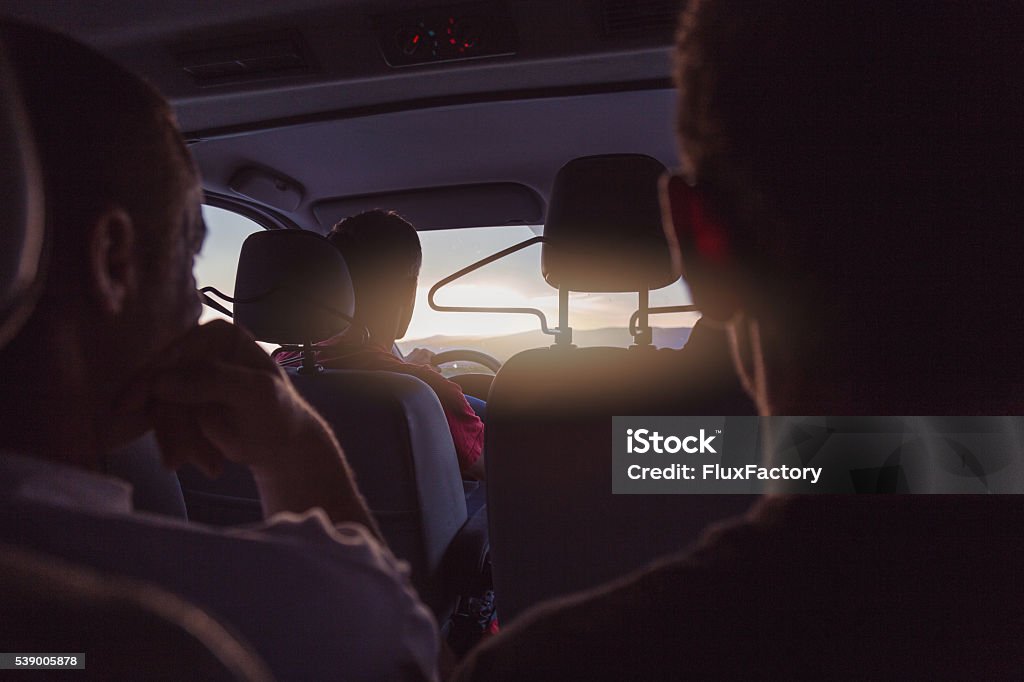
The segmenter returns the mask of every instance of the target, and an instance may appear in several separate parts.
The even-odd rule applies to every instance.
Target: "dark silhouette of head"
[[[144,81],[93,50],[48,30],[5,21],[0,22],[0,36],[21,85],[26,112],[35,136],[44,187],[50,244],[49,276],[33,315],[0,356],[0,370],[9,395],[19,400],[4,410],[3,422],[12,426],[9,444],[28,452],[69,449],[88,459],[93,452],[121,444],[145,430],[145,417],[139,413],[121,414],[115,406],[127,384],[152,361],[165,346],[195,323],[200,309],[190,266],[204,234],[199,202],[201,197],[196,171],[166,101]],[[21,427],[45,404],[74,405],[78,426],[38,430]],[[25,442],[33,434],[49,433],[79,440],[74,446]]]
[[[677,42],[675,75],[680,93],[677,125],[684,176],[668,183],[682,261],[696,301],[709,317],[732,321],[737,357],[759,395],[762,410],[785,414],[924,414],[1005,412],[1022,382],[1018,348],[1024,317],[1019,311],[1024,233],[1020,226],[1022,189],[1017,146],[1007,142],[1022,115],[1018,79],[1020,14],[990,3],[809,3],[798,1],[693,0],[682,16]]]
[[[413,226],[393,211],[372,210],[344,219],[334,226],[327,237],[343,255],[348,265],[353,284],[356,305],[355,316],[358,323],[366,327],[373,341],[388,348],[407,331],[414,310],[417,282],[422,260],[422,252],[418,236]]]

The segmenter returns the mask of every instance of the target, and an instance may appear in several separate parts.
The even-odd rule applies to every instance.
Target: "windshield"
[[[486,352],[502,362],[522,350],[552,345],[554,337],[542,334],[536,316],[516,314],[436,312],[427,305],[427,292],[437,281],[482,258],[536,236],[542,228],[526,226],[496,226],[419,232],[424,257],[414,313],[407,335],[397,344],[405,355],[418,347],[437,352],[461,347]],[[557,290],[548,285],[541,276],[540,245],[534,245],[470,274],[439,291],[436,302],[443,305],[529,307],[540,309],[547,316],[549,328],[558,324]],[[236,212],[206,205],[203,209],[208,234],[194,267],[198,286],[214,286],[227,295],[233,295],[235,270],[243,240],[263,227]],[[628,331],[628,320],[637,307],[637,294],[575,293],[570,294],[570,318],[574,343],[579,346],[627,346],[633,343]],[[681,348],[699,314],[654,315],[650,319],[656,347]],[[684,305],[692,302],[686,285],[680,281],[650,294],[650,306]],[[203,321],[223,316],[204,305]],[[447,373],[458,373],[457,368],[448,368]]]
[[[469,348],[486,352],[503,362],[521,350],[552,345],[554,337],[541,334],[536,316],[517,314],[436,312],[427,303],[428,290],[438,281],[475,261],[541,233],[540,227],[518,226],[499,226],[420,232],[423,260],[414,314],[407,335],[397,343],[404,354],[418,347],[435,351],[456,348]],[[488,265],[441,289],[435,300],[442,305],[532,307],[544,311],[550,328],[558,324],[558,291],[546,283],[541,274],[541,246],[535,245]],[[571,293],[569,311],[574,343],[579,346],[627,346],[633,343],[628,331],[629,318],[637,308],[637,294]],[[694,313],[651,316],[655,346],[681,348],[699,315]],[[688,290],[680,280],[669,286],[650,293],[650,306],[684,305],[692,302]]]

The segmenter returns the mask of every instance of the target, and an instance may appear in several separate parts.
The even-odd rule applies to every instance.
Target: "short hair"
[[[422,260],[421,245],[415,228],[396,212],[374,209],[343,219],[332,228],[327,237],[342,254],[349,268],[354,288],[357,307],[361,298],[374,297],[381,294],[387,295],[391,285],[400,280],[404,281],[418,276]]]
[[[67,275],[83,271],[86,228],[105,210],[116,204],[127,211],[143,233],[136,248],[148,264],[163,258],[174,231],[165,230],[173,203],[180,198],[180,189],[196,178],[192,160],[178,133],[173,114],[164,98],[142,79],[101,54],[65,36],[40,28],[6,20],[0,22],[0,37],[21,83],[23,96],[40,156],[51,236],[51,268],[62,276],[49,278],[58,298],[66,291]]]
[[[935,330],[937,340],[969,321],[975,330],[958,330],[966,339],[995,341],[998,326],[1021,318],[1012,301],[1021,289],[1020,171],[1019,146],[1008,142],[1022,118],[1018,70],[1022,14],[999,3],[891,3],[719,0],[691,0],[681,18],[677,40],[675,78],[680,91],[677,125],[687,171],[717,211],[751,246],[750,262],[763,263],[764,304],[775,305],[808,295],[827,312],[876,311],[847,323],[868,322],[887,334],[888,325],[945,324]]]

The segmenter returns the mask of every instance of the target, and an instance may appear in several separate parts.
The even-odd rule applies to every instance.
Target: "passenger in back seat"
[[[352,279],[355,296],[355,324],[343,334],[319,344],[318,361],[325,366],[334,369],[390,371],[414,376],[424,381],[435,391],[445,412],[463,477],[470,480],[482,480],[484,476],[483,448],[484,442],[484,424],[462,391],[459,385],[444,378],[430,364],[434,354],[425,349],[415,349],[404,361],[391,353],[394,342],[405,335],[412,317],[422,257],[421,247],[415,228],[396,213],[372,210],[344,219],[332,228],[327,237],[344,256]],[[297,352],[278,355],[279,362],[286,363],[297,358]]]
[[[50,233],[50,273],[37,307],[17,336],[0,353],[0,384],[5,388],[0,423],[0,540],[109,572],[154,583],[200,606],[254,645],[278,679],[435,679],[438,644],[436,626],[408,582],[406,570],[381,543],[337,443],[318,415],[297,395],[285,375],[243,330],[222,321],[198,327],[199,302],[191,266],[204,237],[197,172],[167,104],[151,87],[95,51],[42,29],[0,20],[0,39],[20,80],[43,171]],[[155,430],[169,466],[190,462],[215,472],[226,459],[251,467],[268,520],[263,526],[231,532],[133,513],[129,487],[97,473],[100,455],[151,429]]]
[[[1022,14],[997,3],[810,3],[803,1],[691,0],[678,33],[676,79],[681,92],[677,129],[684,172],[666,179],[667,228],[699,309],[729,330],[737,370],[764,415],[1020,415],[1024,406],[1020,291],[1024,290],[1021,146],[1010,142],[1024,117],[1019,81]],[[689,552],[597,589],[542,604],[518,618],[467,658],[458,680],[584,679],[1018,679],[1024,667],[1023,501],[1018,495],[767,496],[746,518],[713,530]],[[1003,463],[1019,467],[1024,448],[1019,424]]]

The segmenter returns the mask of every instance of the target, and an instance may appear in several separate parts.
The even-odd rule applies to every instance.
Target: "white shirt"
[[[303,514],[279,514],[258,527],[223,530],[132,511],[130,486],[115,479],[32,458],[4,454],[0,456],[0,540],[45,552],[102,570],[155,583],[205,608],[211,615],[252,644],[280,680],[350,680],[435,679],[439,641],[433,619],[408,582],[408,568],[357,524],[332,525],[322,510],[316,509]]]

